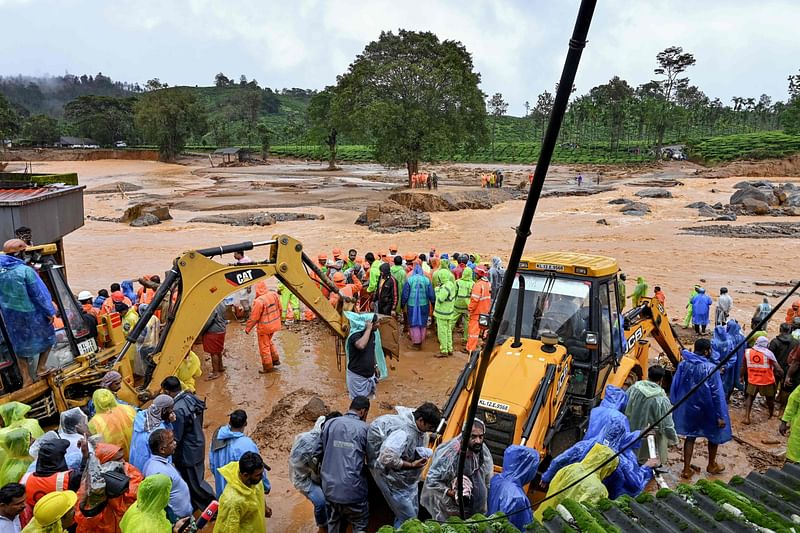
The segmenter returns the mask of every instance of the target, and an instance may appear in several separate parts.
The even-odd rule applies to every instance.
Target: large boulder
[[[138,217],[130,222],[130,226],[135,227],[143,227],[155,225],[160,224],[161,220],[156,216],[150,213],[146,213]]]
[[[410,209],[392,200],[387,200],[378,204],[370,205],[356,220],[356,224],[368,226],[370,230],[385,233],[395,233],[405,231],[413,231],[430,228],[431,219],[428,213]]]
[[[800,192],[794,192],[789,194],[785,200],[782,205],[786,207],[800,207]]]
[[[458,210],[457,206],[437,194],[416,192],[398,192],[389,196],[389,200],[397,203],[412,210],[430,212],[453,211]]]
[[[685,206],[687,208],[695,208],[697,209],[705,207],[711,207],[706,202],[702,201],[698,201],[692,203]]]
[[[643,213],[642,214],[651,212],[650,208],[647,204],[640,202],[630,202],[619,209],[624,214],[632,214],[631,212]],[[636,216],[642,216],[637,214]]]
[[[672,198],[672,193],[664,188],[656,187],[649,187],[636,192],[635,195],[641,198]]]
[[[738,190],[732,195],[729,202],[731,205],[744,204],[746,200],[755,200],[769,205],[773,204],[777,205],[777,200],[770,190],[767,192],[763,189],[750,186]]]
[[[156,217],[160,221],[171,220],[172,217],[169,211],[169,207],[165,205],[161,205],[145,203],[136,204],[126,209],[120,221],[124,223],[133,221],[141,217],[146,214],[150,214]]]
[[[751,181],[745,181],[739,182],[732,187],[735,189],[746,189],[750,187],[762,188],[767,189],[773,189],[773,183],[763,180],[753,180]]]
[[[746,214],[753,215],[766,215],[770,213],[770,206],[765,202],[752,198],[745,198],[741,205]]]

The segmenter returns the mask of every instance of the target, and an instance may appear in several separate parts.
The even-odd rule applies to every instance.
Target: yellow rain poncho
[[[619,459],[615,458],[578,484],[558,493],[563,489],[571,485],[615,455],[613,450],[608,447],[598,443],[593,446],[581,462],[570,465],[560,470],[555,476],[550,484],[547,496],[559,493],[552,498],[544,501],[535,512],[535,518],[541,522],[543,511],[550,507],[556,507],[564,500],[569,498],[579,502],[595,503],[604,498],[608,498],[608,491],[601,481],[617,469]]]
[[[13,401],[0,405],[0,416],[3,420],[4,430],[13,428],[22,427],[27,428],[33,439],[39,439],[44,433],[37,420],[24,418],[31,409],[29,405],[19,402]]]
[[[123,450],[125,460],[128,460],[129,456],[133,426],[133,421],[135,417],[135,409],[131,406],[119,403],[110,389],[96,389],[92,397],[96,412],[95,416],[88,422],[89,429],[92,434],[101,434],[104,442],[117,445]]]
[[[188,355],[183,360],[177,370],[176,375],[181,384],[182,390],[187,390],[193,393],[196,392],[195,378],[202,376],[201,361],[194,351],[190,351]]]
[[[30,445],[30,432],[25,428],[20,427],[4,431],[0,435],[0,445],[5,453],[5,459],[0,468],[0,487],[10,483],[18,483],[33,460],[30,456],[28,452]]]
[[[263,483],[258,483],[253,486],[246,486],[239,477],[239,464],[237,460],[218,469],[220,473],[225,479],[227,484],[219,500],[219,509],[213,533],[238,533],[242,532],[255,533],[265,533],[266,529],[264,517],[265,511],[264,492]]]
[[[172,484],[170,478],[163,474],[155,474],[145,478],[139,485],[138,490],[137,500],[125,513],[120,523],[120,530],[124,533],[172,533],[172,526],[167,517],[165,508],[168,506]]]

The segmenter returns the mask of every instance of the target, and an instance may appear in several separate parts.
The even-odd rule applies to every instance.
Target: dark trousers
[[[187,483],[191,497],[192,505],[195,510],[203,510],[215,499],[215,494],[212,488],[204,479],[204,465],[202,462],[195,465],[191,465],[175,464],[176,468],[183,479]]]
[[[348,523],[352,525],[352,533],[366,533],[369,520],[369,503],[367,501],[348,504],[340,504],[327,501],[329,519],[328,524],[328,533],[346,533]]]

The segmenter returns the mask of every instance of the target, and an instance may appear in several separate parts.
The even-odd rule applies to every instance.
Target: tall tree
[[[546,90],[537,97],[537,102],[533,109],[533,113],[541,124],[541,137],[543,140],[544,134],[544,127],[552,111],[554,104],[554,98],[553,94]]]
[[[232,82],[225,74],[221,72],[216,74],[214,79],[216,87],[226,87],[232,84]]]
[[[493,156],[494,154],[494,146],[497,120],[504,115],[505,115],[508,109],[509,105],[503,98],[502,94],[498,92],[492,96],[488,103],[489,112],[492,117],[491,148]]]
[[[136,98],[121,98],[88,95],[76,98],[65,105],[65,118],[73,124],[79,135],[92,138],[102,145],[112,145],[115,141],[124,140],[133,132],[133,110]]]
[[[590,94],[594,104],[605,112],[605,119],[609,134],[610,151],[613,151],[619,148],[620,139],[622,138],[626,110],[634,94],[634,90],[626,81],[614,76],[607,84],[601,85],[591,89]]]
[[[664,78],[656,81],[661,91],[662,104],[656,130],[657,136],[656,156],[660,157],[665,132],[672,104],[677,90],[688,86],[689,79],[678,77],[697,62],[691,53],[684,53],[682,47],[672,46],[657,54],[656,60],[659,66],[653,70],[655,74]]]
[[[800,134],[800,73],[788,77],[788,85],[789,99],[781,115],[781,124],[783,128],[787,133],[796,134]]]
[[[432,160],[439,154],[454,153],[458,147],[470,152],[487,138],[485,96],[479,88],[480,75],[474,71],[471,56],[460,42],[447,40],[441,42],[434,33],[400,30],[397,34],[383,31],[377,41],[372,41],[339,78],[332,106],[334,116],[346,132],[356,138],[367,139],[373,144],[377,161],[386,164],[405,164],[410,184],[412,175],[417,172],[420,160]]]
[[[202,133],[205,127],[206,118],[204,109],[190,90],[183,88],[173,88],[152,91],[145,93],[137,102],[135,108],[135,123],[142,131],[146,139],[158,145],[161,159],[167,161],[173,160],[185,145],[187,140],[193,133],[198,134]]]
[[[22,134],[26,139],[30,140],[32,144],[39,146],[44,146],[51,145],[59,140],[60,131],[56,120],[46,115],[40,114],[29,118],[23,128]]]
[[[2,148],[5,148],[5,140],[19,131],[19,117],[13,108],[10,103],[2,93],[0,93],[0,144],[2,144]]]
[[[335,117],[331,111],[331,106],[335,93],[336,87],[329,86],[317,94],[311,99],[308,109],[308,114],[310,130],[309,135],[314,139],[321,140],[328,148],[328,170],[336,170],[336,160],[338,133],[339,128]]]

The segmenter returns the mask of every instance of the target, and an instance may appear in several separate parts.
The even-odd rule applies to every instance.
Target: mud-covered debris
[[[685,206],[687,208],[699,209],[705,207],[711,207],[710,205],[703,201],[699,201],[691,203]]]
[[[315,422],[319,417],[327,415],[330,410],[323,400],[317,396],[315,396],[308,401],[301,409],[297,416],[311,422]]]
[[[664,188],[656,187],[652,187],[650,188],[646,188],[636,192],[635,195],[641,198],[672,198],[672,193]]]
[[[168,206],[164,205],[145,203],[140,203],[128,207],[123,214],[120,220],[122,222],[131,222],[147,214],[155,216],[160,221],[171,220],[172,218]]]
[[[324,215],[320,214],[301,213],[281,212],[271,212],[270,215],[278,222],[290,221],[307,220],[323,220],[325,219]]]
[[[413,210],[391,199],[380,203],[368,206],[365,212],[358,217],[354,224],[367,226],[370,230],[383,233],[395,233],[405,231],[415,231],[430,228],[430,215],[426,212]]]
[[[800,238],[800,223],[784,222],[766,222],[764,223],[753,223],[735,226],[728,224],[710,225],[687,227],[681,229],[686,232],[701,235],[738,238]]]
[[[130,222],[130,226],[135,227],[144,227],[156,225],[160,224],[161,220],[153,214],[148,213],[141,216]]]
[[[601,218],[596,221],[597,224],[608,226],[610,225],[608,221],[604,218]]]
[[[651,212],[650,208],[646,203],[640,202],[629,201],[619,209],[623,214],[627,214],[631,215],[634,211],[643,214]],[[634,214],[636,216],[642,216],[639,214]]]
[[[630,183],[631,186],[640,187],[668,187],[683,186],[684,184],[680,181],[673,179],[667,178],[661,179],[655,178],[657,179],[646,179],[635,181]]]
[[[575,185],[571,185],[560,188],[556,188],[543,192],[541,198],[552,197],[581,196],[588,196],[613,191],[615,187],[605,186],[584,185],[580,186]]]
[[[423,192],[407,191],[392,193],[388,199],[412,210],[426,212],[438,212],[455,211],[463,209],[488,209],[503,202],[520,198],[524,191],[514,188],[506,187],[500,188],[481,189],[472,191],[461,191],[438,194]]]
[[[270,213],[233,213],[229,214],[208,215],[193,218],[188,221],[196,224],[198,222],[203,223],[226,224],[233,226],[266,226],[274,224],[276,220]]]
[[[99,185],[85,189],[85,194],[95,194],[118,193],[124,193],[138,191],[142,189],[142,186],[133,183],[122,181],[117,181],[106,184]]]

